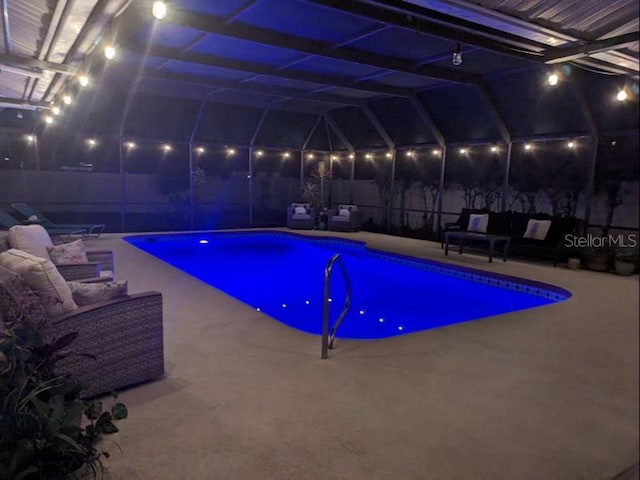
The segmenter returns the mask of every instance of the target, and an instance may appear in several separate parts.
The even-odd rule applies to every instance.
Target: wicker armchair
[[[162,295],[156,291],[122,297],[81,307],[71,312],[53,317],[49,320],[50,326],[47,334],[48,338],[58,338],[70,332],[78,332],[78,336],[70,347],[73,352],[81,354],[85,353],[94,356],[95,360],[76,355],[69,356],[59,362],[61,371],[72,375],[87,387],[82,392],[87,398],[162,377],[164,373]]]
[[[28,318],[41,319],[46,325],[44,332],[45,338],[54,339],[73,332],[79,333],[69,350],[74,353],[92,355],[95,360],[79,355],[72,355],[59,361],[60,372],[70,374],[85,385],[83,395],[90,397],[162,377],[164,371],[162,294],[155,292],[121,296],[113,299],[94,303],[52,316],[47,316],[43,306],[38,300],[38,296],[21,275],[0,265],[0,330],[4,321],[11,321],[24,315]]]
[[[65,280],[70,281],[85,279],[96,278],[111,279],[114,275],[114,259],[112,251],[87,251],[88,263],[61,264],[55,265]],[[50,236],[42,226],[15,226],[9,231],[14,233],[13,239],[11,233],[1,238],[0,245],[0,252],[8,249],[12,247],[25,251],[44,258],[50,258],[46,252],[46,247],[53,245]],[[41,240],[34,249],[36,243],[32,241],[25,242],[21,237],[21,232],[29,232],[35,234],[30,238],[36,238]]]

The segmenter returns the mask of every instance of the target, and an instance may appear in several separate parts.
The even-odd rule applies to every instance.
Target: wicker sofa
[[[577,234],[582,221],[574,217],[562,217],[539,213],[531,214],[510,211],[498,212],[492,212],[486,209],[468,209],[464,208],[456,222],[445,223],[442,238],[447,231],[466,231],[468,226],[471,215],[488,215],[488,223],[486,233],[510,237],[509,254],[527,257],[548,259],[554,261],[554,266],[561,260],[569,256],[569,252],[564,246],[565,235]],[[545,220],[550,221],[549,229],[543,240],[524,237],[530,220]]]
[[[46,338],[55,339],[72,332],[78,332],[77,337],[70,348],[73,352],[94,356],[95,360],[80,356],[68,356],[59,362],[60,372],[72,375],[84,385],[83,395],[91,397],[158,378],[164,375],[162,295],[156,291],[132,295],[125,295],[79,307],[75,306],[53,314],[44,307],[40,292],[36,291],[23,274],[0,264],[0,323],[13,321],[24,313],[25,306],[45,319],[44,333]],[[0,245],[7,245],[6,239],[0,236]]]

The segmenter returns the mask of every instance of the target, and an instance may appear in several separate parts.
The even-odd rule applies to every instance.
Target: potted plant
[[[639,260],[640,256],[637,248],[629,247],[622,247],[616,250],[614,260],[614,265],[616,273],[620,275],[631,275],[638,267]]]
[[[56,362],[70,354],[67,349],[78,333],[71,333],[51,342],[45,341],[40,329],[34,327],[38,322],[25,321],[21,318],[7,323],[6,319],[0,331],[0,480],[60,480],[74,478],[95,478],[103,472],[101,458],[109,455],[98,447],[98,442],[104,435],[119,431],[113,421],[127,418],[127,409],[122,403],[114,402],[109,411],[104,410],[101,402],[84,400],[81,395],[82,386],[72,378],[56,372]]]
[[[610,259],[611,257],[611,253],[608,248],[602,248],[604,247],[597,248],[593,247],[585,250],[584,254],[584,258],[585,264],[588,269],[596,271],[605,272],[609,270],[611,263]]]

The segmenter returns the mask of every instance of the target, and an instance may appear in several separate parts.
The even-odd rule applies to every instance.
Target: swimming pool
[[[352,302],[350,311],[338,332],[338,338],[359,339],[390,337],[545,305],[566,300],[572,294],[558,287],[500,275],[368,249],[364,243],[340,239],[309,237],[289,233],[252,231],[247,232],[138,236],[125,237],[126,241],[293,328],[315,334],[321,334],[325,266],[334,253],[340,253],[350,277],[352,286]],[[331,296],[331,324],[343,309],[346,285],[338,269],[334,269]]]

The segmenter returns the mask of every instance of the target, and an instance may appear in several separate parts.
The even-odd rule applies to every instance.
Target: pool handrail
[[[322,349],[321,358],[324,359],[328,358],[328,350],[333,348],[333,343],[338,329],[349,310],[351,303],[351,282],[342,258],[340,254],[336,253],[329,261],[325,269],[324,290],[323,322],[322,329]],[[336,263],[338,264],[345,280],[346,285],[345,306],[332,328],[329,330],[330,285],[333,268]]]

